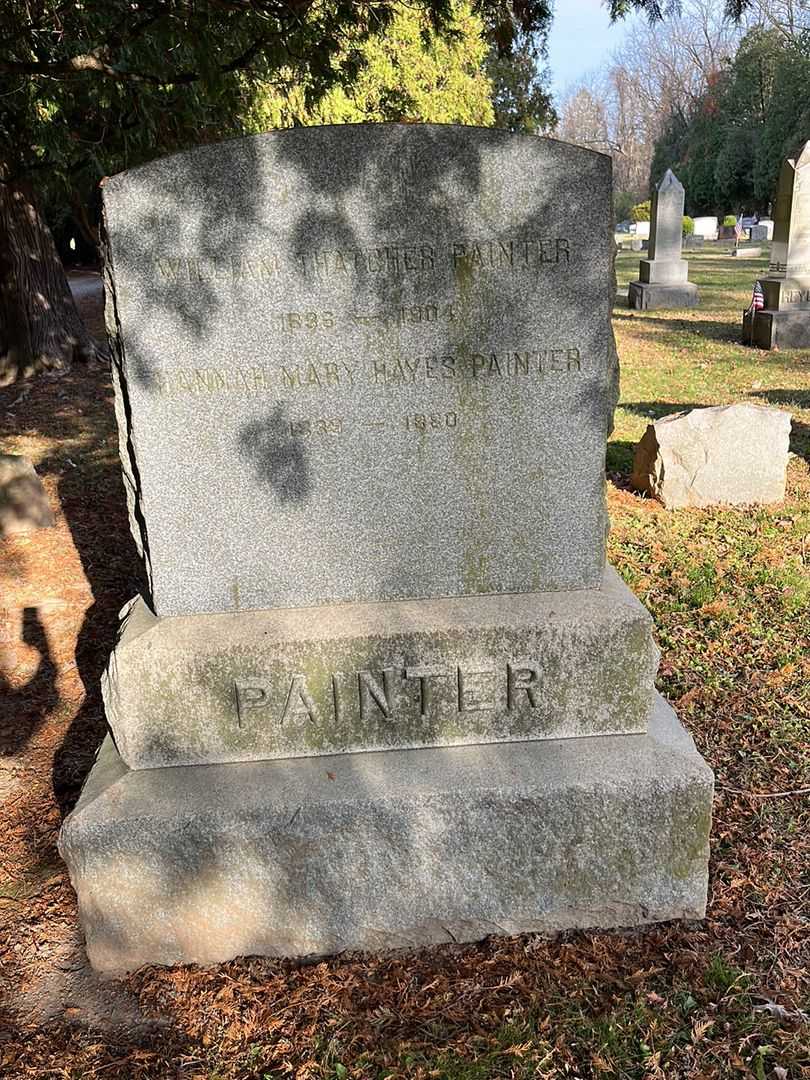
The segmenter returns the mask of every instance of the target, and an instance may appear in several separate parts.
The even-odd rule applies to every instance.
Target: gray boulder
[[[749,404],[736,404],[687,411],[668,415],[650,424],[636,448],[631,482],[635,488],[660,500],[666,508],[701,507],[722,504],[767,504],[784,499],[791,418],[785,411]]]
[[[29,459],[19,455],[0,454],[0,537],[14,533],[26,532],[41,527],[49,527],[55,523],[42,483]]]

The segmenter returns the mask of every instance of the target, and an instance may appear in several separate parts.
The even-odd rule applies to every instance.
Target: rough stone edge
[[[636,491],[647,495],[652,498],[656,498],[662,479],[662,473],[655,467],[659,459],[659,445],[656,430],[654,423],[650,423],[634,449],[634,455],[630,478],[630,486]]]
[[[424,122],[417,125],[401,121],[360,121],[349,123],[332,123],[315,125],[318,130],[333,129],[345,132],[355,128],[377,128],[411,130],[416,126],[421,129],[462,129],[474,132],[491,140],[521,139],[536,144],[538,140],[560,156],[568,155],[567,164],[574,165],[577,157],[603,158],[612,170],[612,157],[605,152],[562,139],[479,125],[447,122]],[[200,160],[203,165],[207,156],[225,146],[283,138],[300,138],[303,128],[296,127],[233,136],[210,143],[202,143],[166,154],[110,175],[104,181],[118,198],[127,181],[134,178],[143,183],[162,183],[162,178],[155,176],[171,163]]]
[[[118,754],[112,736],[108,733],[97,751],[93,766],[86,779],[74,808],[63,823],[62,832],[78,825],[78,817],[104,796],[112,795],[113,804],[117,801],[113,789],[131,774],[165,773],[168,783],[176,773],[190,776],[198,770],[224,770],[221,775],[226,778],[230,771],[241,768],[242,764],[234,763],[200,766],[184,766],[155,770],[130,770]],[[647,734],[596,736],[586,741],[593,745],[602,740],[648,740],[677,755],[693,757],[698,768],[713,779],[713,773],[698,752],[693,738],[680,722],[672,706],[656,690],[651,710]],[[265,768],[270,771],[291,763],[300,771],[322,776],[329,763],[343,764],[348,756],[381,759],[400,754],[431,755],[434,749],[415,748],[411,749],[371,752],[361,755],[334,755],[317,758],[280,759],[275,761],[242,763],[251,769]],[[528,745],[542,743],[544,747],[563,746],[574,750],[585,740],[528,740]],[[477,748],[476,747],[436,748],[442,753],[463,753]],[[484,749],[495,753],[515,744],[487,744]],[[326,795],[332,794],[328,785],[324,790]],[[60,832],[60,854],[63,840]]]
[[[607,318],[609,329],[609,338],[607,364],[607,390],[606,445],[615,428],[615,411],[620,397],[621,383],[620,362],[614,326],[613,311],[618,293],[616,262],[620,250],[614,241],[616,220],[614,201],[611,198],[608,224],[609,232],[608,240],[610,285],[606,299],[607,307]],[[613,186],[612,165],[612,158],[610,158],[610,190]],[[609,532],[610,524],[608,518],[606,536]]]
[[[100,243],[105,299],[105,322],[111,359],[111,369],[114,392],[114,405],[118,433],[119,455],[127,503],[130,530],[143,565],[151,599],[152,587],[152,573],[146,522],[142,506],[142,491],[134,444],[132,412],[127,387],[124,337],[119,316],[114,275],[112,248],[107,228],[107,215],[104,192],[104,182],[101,183],[102,199],[100,230]]]
[[[566,598],[575,603],[577,598],[593,594],[608,597],[614,606],[626,607],[653,627],[652,616],[610,563],[606,563],[602,573],[602,581],[597,588],[566,591],[550,591],[531,593],[464,595],[460,596],[349,602],[312,607],[257,609],[241,612],[214,612],[176,616],[156,616],[147,599],[135,596],[120,609],[116,646],[132,643],[159,623],[176,624],[199,619],[221,623],[222,627],[275,614],[286,620],[300,620],[301,628],[289,627],[290,631],[307,632],[315,639],[320,636],[309,629],[315,621],[319,610],[330,613],[330,624],[340,620],[339,632],[320,635],[321,639],[347,637],[346,624],[355,622],[367,632],[373,625],[374,619],[362,620],[363,613],[379,614],[381,624],[388,617],[394,622],[399,611],[406,615],[405,626],[419,628],[419,623],[414,620],[412,606],[445,609],[446,614],[441,626],[452,629],[464,622],[464,614],[457,615],[454,609],[475,606],[494,607],[512,597],[530,598],[536,596],[554,603]],[[428,620],[428,625],[435,625],[435,618]]]

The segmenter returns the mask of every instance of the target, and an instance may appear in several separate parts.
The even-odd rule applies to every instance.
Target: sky
[[[608,11],[599,0],[555,0],[552,26],[548,43],[549,60],[555,104],[559,105],[569,87],[586,74],[599,68],[613,50],[619,46],[626,31],[629,20],[619,21],[611,27]]]

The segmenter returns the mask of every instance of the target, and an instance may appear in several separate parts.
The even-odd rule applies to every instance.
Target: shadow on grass
[[[61,508],[93,597],[78,634],[75,661],[85,692],[84,700],[55,752],[52,771],[53,795],[63,817],[74,804],[106,730],[99,680],[116,637],[119,611],[125,602],[143,587],[136,548],[130,532],[125,494],[118,459],[115,421],[110,401],[110,375],[102,369],[77,365],[57,381],[37,381],[16,416],[16,434],[34,438],[44,444],[46,456],[36,464],[39,476],[55,478]],[[0,752],[22,755],[39,732],[46,732],[50,717],[59,704],[56,667],[49,648],[47,631],[38,608],[26,608],[22,614],[22,641],[40,652],[39,668],[24,688],[14,691],[0,683],[0,699],[11,702],[8,721],[0,730]]]
[[[633,491],[629,480],[632,469],[636,442],[627,440],[610,440],[607,445],[606,462],[606,475],[615,487],[624,490]]]
[[[618,408],[649,420],[654,421],[671,414],[712,407],[718,403],[709,404],[697,402],[680,402],[643,401],[645,402],[620,402]]]
[[[19,753],[34,737],[58,701],[58,693],[56,689],[56,669],[39,611],[36,607],[23,608],[21,638],[23,643],[36,649],[39,655],[36,671],[23,687],[15,690],[0,671],[0,698],[3,703],[3,719],[0,723],[0,756],[13,756]]]
[[[702,317],[680,318],[674,314],[669,318],[627,308],[625,300],[625,305],[617,304],[613,310],[613,317],[621,323],[628,323],[635,318],[641,320],[647,325],[653,324],[663,333],[673,336],[688,334],[711,340],[716,340],[727,343],[731,340],[742,345],[742,320],[735,322],[712,317],[710,312],[704,312]]]
[[[698,402],[679,402],[644,401],[640,402],[620,402],[618,408],[653,422],[668,415],[717,406]],[[810,409],[810,391],[795,389],[770,389],[751,392],[751,397],[761,399],[763,403],[789,411]],[[616,485],[622,487],[621,477],[629,477],[632,468],[634,443],[615,440],[608,444],[606,464],[607,473]],[[793,412],[790,440],[790,451],[810,462],[810,425],[798,419]],[[732,404],[745,402],[728,402]]]
[[[100,684],[102,672],[116,641],[119,611],[126,601],[147,587],[130,528],[123,483],[116,463],[100,464],[64,473],[59,482],[60,501],[93,596],[93,604],[87,609],[77,641],[75,659],[85,690],[85,698],[55,754],[52,775],[54,797],[64,818],[76,801],[107,729]]]
[[[791,412],[796,409],[806,410],[810,408],[810,391],[795,389],[770,389],[752,392],[752,396],[761,399],[769,405]],[[793,413],[790,440],[790,448],[792,452],[810,462],[810,425],[800,420]]]

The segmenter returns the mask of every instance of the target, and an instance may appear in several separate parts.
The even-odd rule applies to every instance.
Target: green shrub
[[[729,227],[733,227],[736,223],[737,219],[735,215],[726,215],[723,219],[723,226]]]
[[[691,216],[683,215],[682,234],[685,236],[691,236],[694,232],[694,220]]]
[[[632,207],[631,214],[632,220],[636,222],[645,221],[649,221],[650,217],[651,205],[650,200],[646,200],[646,201],[639,203]]]

